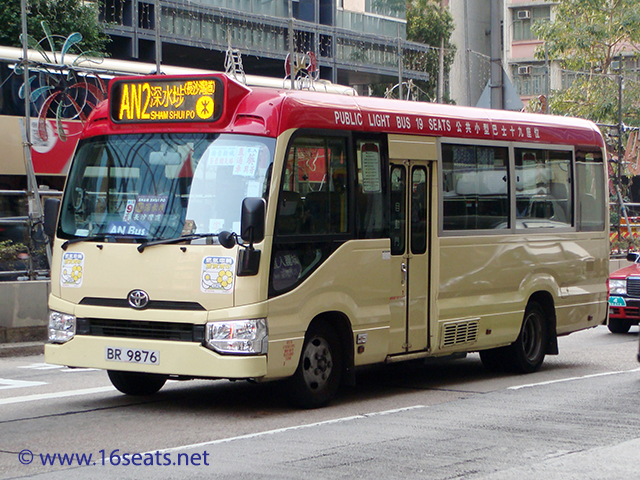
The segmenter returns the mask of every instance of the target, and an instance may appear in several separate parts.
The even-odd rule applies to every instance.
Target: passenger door
[[[430,303],[431,247],[430,243],[431,233],[432,164],[436,157],[435,139],[420,137],[390,136],[389,148],[390,154],[390,231],[391,249],[390,308],[391,312],[390,353],[394,354],[421,351],[429,349],[429,315]],[[398,159],[401,155],[408,159]]]

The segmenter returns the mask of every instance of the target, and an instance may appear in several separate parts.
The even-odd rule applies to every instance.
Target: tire
[[[619,319],[615,318],[609,318],[608,323],[608,328],[611,333],[618,334],[622,334],[626,333],[630,330],[631,324],[628,320]]]
[[[167,376],[146,373],[114,371],[110,370],[108,372],[109,378],[115,388],[126,395],[139,396],[146,396],[155,394],[161,389],[167,380]]]
[[[542,364],[546,353],[546,348],[548,341],[548,323],[546,315],[542,307],[536,301],[530,301],[525,310],[523,322],[519,336],[514,343],[507,347],[504,352],[506,367],[513,372],[522,373],[531,373],[537,371]]]
[[[308,409],[322,407],[328,404],[335,395],[340,384],[342,375],[343,355],[338,337],[333,328],[326,323],[316,323],[311,326],[307,332],[299,363],[294,374],[285,385],[290,404],[296,407]]]

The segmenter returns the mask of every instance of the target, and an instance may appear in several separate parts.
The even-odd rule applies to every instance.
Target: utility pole
[[[620,59],[618,74],[618,93],[619,97],[618,108],[618,137],[617,142],[618,162],[618,166],[616,174],[616,191],[618,199],[618,238],[620,238],[622,229],[621,228],[622,218],[624,217],[628,229],[630,243],[633,239],[630,223],[622,194],[621,193],[623,162],[623,126],[622,105],[623,87],[622,64],[622,57]]]
[[[400,24],[398,24],[398,29],[397,48],[398,54],[397,52],[398,58],[398,98],[403,100],[403,69],[402,40],[401,35]]]
[[[438,66],[437,97],[437,103],[442,103],[444,95],[444,32],[441,37],[439,54],[438,61],[439,65]],[[445,6],[445,1],[441,0],[440,5],[441,14],[445,13],[444,12]]]
[[[503,71],[502,67],[501,36],[500,20],[501,16],[501,11],[500,6],[501,0],[491,0],[491,78],[490,82],[491,90],[491,109],[500,109],[504,108],[503,93]]]
[[[157,76],[161,74],[161,56],[162,52],[161,37],[160,35],[161,31],[161,11],[160,0],[155,0],[154,14],[155,32],[155,50],[156,72]]]
[[[290,78],[290,84],[291,90],[295,90],[295,63],[294,40],[294,33],[293,10],[292,0],[288,0],[288,12],[289,16],[288,23],[288,27],[289,33],[288,37],[289,56]]]
[[[21,0],[22,41],[24,69],[24,98],[25,116],[23,130],[22,134],[23,138],[23,150],[25,167],[25,171],[27,179],[27,191],[29,207],[29,222],[30,236],[33,231],[33,225],[41,222],[43,215],[43,210],[37,182],[31,156],[31,119],[30,115],[31,101],[31,91],[29,77],[28,40],[27,15],[27,0]],[[33,266],[33,255],[29,254],[29,275],[32,280],[36,278]],[[46,247],[47,259],[50,267],[51,263],[51,252],[50,245],[47,243]]]

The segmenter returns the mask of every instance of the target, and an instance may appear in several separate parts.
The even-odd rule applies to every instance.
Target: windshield
[[[246,197],[267,197],[275,140],[261,137],[227,134],[192,134],[168,133],[101,136],[88,139],[79,144],[65,191],[59,229],[62,237],[97,237],[131,238],[145,241],[171,238],[193,234],[214,234],[224,230],[239,232],[242,200]]]

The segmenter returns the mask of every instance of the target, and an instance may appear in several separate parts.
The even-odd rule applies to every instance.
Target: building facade
[[[109,52],[114,58],[155,62],[156,34],[160,37],[162,63],[224,71],[226,50],[235,49],[240,53],[246,74],[285,77],[285,60],[290,53],[312,53],[317,61],[319,78],[351,86],[379,83],[397,84],[398,78],[427,80],[427,74],[419,68],[417,59],[428,51],[427,46],[406,41],[406,6],[404,1],[362,0],[101,0],[101,15],[112,41]],[[155,14],[159,6],[159,22]],[[161,28],[156,31],[157,21]]]
[[[558,90],[562,88],[562,74],[558,63],[549,61],[536,55],[536,51],[544,51],[544,42],[538,39],[530,29],[535,21],[553,21],[553,6],[558,2],[548,1],[514,0],[505,0],[505,12],[504,43],[505,47],[504,56],[505,67],[512,81],[517,92],[526,105],[531,99],[548,98],[551,89]],[[542,102],[543,109],[546,102]]]
[[[558,2],[541,0],[452,0],[449,5],[456,24],[453,40],[459,47],[452,71],[452,96],[458,104],[476,106],[487,86],[492,83],[491,70],[492,61],[500,63],[506,77],[500,81],[507,96],[507,89],[519,96],[523,104],[527,105],[530,99],[543,95],[547,96],[550,88],[561,88],[561,80],[558,66],[536,57],[536,50],[543,46],[543,42],[536,38],[530,28],[536,20],[552,19],[552,6]],[[498,37],[499,51],[492,50],[491,43],[493,35]],[[496,16],[499,21],[499,31],[492,31],[492,21]],[[453,79],[458,79],[455,85]]]

